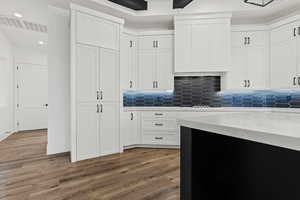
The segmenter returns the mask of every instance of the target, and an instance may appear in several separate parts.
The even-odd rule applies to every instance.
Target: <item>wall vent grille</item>
[[[45,25],[39,24],[32,22],[11,17],[0,15],[0,25],[8,26],[11,27],[26,30],[38,32],[45,33],[47,33],[47,26]]]

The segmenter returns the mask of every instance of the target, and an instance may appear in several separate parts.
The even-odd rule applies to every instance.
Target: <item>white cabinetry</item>
[[[72,5],[71,32],[71,128],[71,156],[72,162],[115,153],[122,151],[120,142],[119,129],[119,106],[120,98],[119,93],[120,89],[119,70],[119,34],[123,21],[96,12],[76,5]],[[93,15],[84,14],[87,12]]]
[[[173,73],[173,35],[163,35],[161,36],[141,36],[139,39],[138,67],[139,75],[138,73],[139,79],[139,90],[170,90],[174,88],[173,84],[174,80]]]
[[[271,33],[271,54],[270,79],[271,89],[287,89],[300,88],[300,43],[300,21],[294,22],[289,24],[283,25],[272,30]]]
[[[139,122],[139,119],[138,112],[121,112],[121,116],[120,133],[122,138],[123,144],[123,146],[128,147],[133,145],[137,145],[141,143],[140,140]]]
[[[219,72],[226,71],[230,65],[230,36],[231,24],[230,19],[231,15],[214,16],[184,17],[175,17],[175,73],[188,72]]]
[[[121,39],[121,45],[120,66],[120,73],[121,89],[124,90],[132,90],[137,89],[138,85],[138,79],[137,58],[137,51],[138,43],[137,38],[135,35],[131,35],[126,33],[123,33]]]
[[[142,144],[147,145],[175,145],[175,146],[179,145],[179,134],[176,121],[176,113],[174,112],[143,112],[141,118],[142,140]]]
[[[227,74],[227,85],[226,89],[267,89],[268,75],[268,60],[269,56],[268,51],[268,35],[266,31],[237,31],[232,33],[232,65],[230,69]]]

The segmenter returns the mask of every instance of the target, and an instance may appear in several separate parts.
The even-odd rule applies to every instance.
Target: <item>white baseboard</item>
[[[138,145],[134,145],[126,146],[125,145],[124,150],[127,150],[135,148],[155,148],[170,149],[180,149],[180,145],[150,145],[140,144]]]
[[[2,141],[14,133],[16,131],[2,131],[4,132],[0,132],[0,143]]]

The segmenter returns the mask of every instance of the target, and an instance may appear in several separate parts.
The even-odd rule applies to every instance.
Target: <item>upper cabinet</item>
[[[137,89],[138,85],[138,78],[137,57],[138,43],[137,36],[125,33],[123,33],[121,39],[121,44],[120,65],[120,76],[121,90],[133,90]]]
[[[232,34],[232,47],[231,45],[232,63],[230,69],[226,75],[227,84],[226,89],[268,89],[268,60],[269,56],[268,51],[268,35],[267,31],[246,31],[233,31]]]
[[[78,13],[77,16],[76,33],[77,31],[77,42],[79,43],[106,48],[110,49],[119,50],[119,41],[120,33],[118,24],[109,21],[104,19],[83,13]]]
[[[272,89],[287,89],[300,88],[300,27],[300,20],[289,24],[283,25],[273,29],[271,32],[271,48],[270,83]]]
[[[154,36],[140,36],[139,39],[138,65],[139,89],[142,90],[172,90],[174,86],[173,67],[173,35],[156,35]]]
[[[230,64],[230,42],[231,24],[230,19],[231,15],[224,15],[201,16],[197,17],[175,17],[175,73],[188,72],[222,72],[227,71]]]

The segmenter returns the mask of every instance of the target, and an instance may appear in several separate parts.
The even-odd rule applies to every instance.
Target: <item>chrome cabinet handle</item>
[[[156,113],[153,115],[158,116],[163,116],[163,113]]]
[[[300,87],[300,77],[298,77],[298,84]]]
[[[244,37],[244,45],[248,44],[247,43],[247,37]]]
[[[297,85],[296,80],[298,78],[294,77],[293,80],[293,85],[296,86]]]
[[[156,140],[162,140],[164,138],[162,137],[155,137]]]
[[[132,112],[131,115],[131,122],[134,118],[134,116]]]
[[[156,88],[158,88],[158,81],[156,81]]]
[[[134,47],[133,46],[133,42],[134,41],[130,40],[130,48]]]
[[[100,100],[103,100],[103,91],[101,91],[100,94]]]
[[[99,93],[101,92],[97,91],[97,99],[98,101],[100,97],[98,96],[100,96]]]
[[[248,39],[248,45],[250,45],[250,41],[251,41],[249,36]]]
[[[246,89],[247,85],[247,80],[244,80],[244,86]]]
[[[155,88],[155,81],[153,81],[153,88]]]
[[[294,28],[294,37],[298,36],[296,34],[296,28]]]
[[[100,112],[103,113],[103,105],[101,103],[100,108]]]
[[[95,112],[99,113],[100,111],[99,104],[97,104],[97,111]]]
[[[251,84],[250,80],[248,80],[248,88],[250,88]]]
[[[159,42],[157,40],[156,42],[156,48],[160,47],[159,46]]]
[[[134,87],[133,86],[133,81],[130,81],[130,88]]]
[[[155,126],[163,126],[163,123],[155,123]]]

